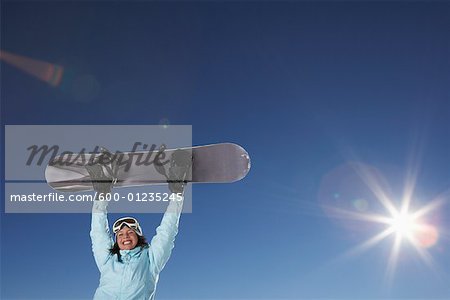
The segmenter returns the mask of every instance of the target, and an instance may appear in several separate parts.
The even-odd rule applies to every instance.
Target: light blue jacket
[[[122,262],[119,262],[117,255],[111,255],[109,251],[112,247],[114,243],[109,231],[106,207],[108,202],[94,201],[92,214],[91,229],[90,233],[94,258],[100,272],[100,283],[94,295],[94,299],[154,299],[159,274],[164,267],[169,258],[174,247],[174,242],[178,229],[179,218],[181,213],[183,201],[171,201],[167,208],[160,225],[156,230],[156,234],[145,248],[137,247],[131,250],[120,250]]]

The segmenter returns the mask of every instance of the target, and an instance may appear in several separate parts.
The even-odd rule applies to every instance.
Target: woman
[[[161,272],[168,260],[174,247],[174,241],[178,231],[178,225],[183,203],[183,197],[180,201],[170,201],[160,225],[156,230],[156,234],[148,244],[138,222],[134,217],[126,217],[118,219],[113,226],[114,242],[110,234],[107,217],[107,201],[95,200],[93,205],[90,236],[92,241],[92,248],[96,264],[100,272],[100,282],[93,299],[154,299],[160,272]],[[106,166],[98,163],[86,166],[98,196],[110,193],[117,174],[117,168],[113,165]],[[172,160],[170,172],[174,173],[185,174],[190,167],[189,163],[178,164]],[[185,182],[176,181],[169,184],[170,191],[182,194]]]
[[[93,254],[100,273],[100,283],[95,293],[94,299],[154,299],[156,287],[160,273],[170,256],[178,230],[179,219],[182,208],[182,201],[171,201],[168,207],[160,225],[156,230],[156,234],[148,245],[137,220],[131,217],[122,218],[116,221],[113,226],[113,232],[115,236],[115,243],[110,237],[106,208],[107,202],[95,201],[93,207],[90,236],[91,236]]]

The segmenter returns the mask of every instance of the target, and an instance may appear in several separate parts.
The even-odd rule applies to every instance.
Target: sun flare
[[[387,262],[385,278],[388,282],[392,282],[400,256],[409,255],[415,252],[426,265],[432,269],[436,269],[436,263],[431,254],[430,249],[438,244],[441,237],[441,231],[434,216],[439,207],[447,203],[449,198],[449,193],[445,192],[433,199],[428,200],[425,205],[419,205],[424,202],[414,198],[415,177],[406,181],[402,197],[397,201],[393,199],[380,175],[364,165],[360,164],[350,164],[356,177],[347,176],[348,182],[354,183],[359,181],[352,181],[353,177],[359,179],[373,196],[374,202],[370,203],[366,201],[366,206],[338,206],[344,202],[340,199],[349,199],[335,193],[324,199],[332,199],[329,205],[325,205],[326,212],[342,221],[353,221],[378,224],[376,228],[380,230],[343,254],[342,258],[358,255],[374,247],[384,241],[392,241]],[[356,195],[357,199],[365,199],[364,194],[359,191],[366,191],[356,184],[348,185],[349,189],[337,179],[341,191],[347,195]],[[336,180],[337,177],[330,176],[329,178]],[[359,192],[352,194],[353,189]],[[338,178],[345,178],[344,175]],[[371,211],[370,206],[374,207]],[[369,228],[365,226],[361,228]]]
[[[406,212],[402,213],[399,213],[393,217],[390,221],[391,230],[402,238],[406,238],[413,239],[417,230],[419,226],[419,224],[417,220],[410,214]]]

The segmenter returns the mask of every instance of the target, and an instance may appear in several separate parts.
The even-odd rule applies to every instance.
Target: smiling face
[[[138,242],[138,237],[135,231],[127,226],[123,226],[123,228],[117,232],[117,240],[116,240],[120,250],[130,250],[135,248]]]

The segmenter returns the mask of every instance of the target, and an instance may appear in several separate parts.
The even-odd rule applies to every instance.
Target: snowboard
[[[157,170],[155,163],[150,158],[154,158],[160,155],[158,161],[163,168],[167,170],[171,156],[178,150],[188,151],[192,156],[191,174],[185,178],[186,182],[199,183],[226,183],[238,181],[245,177],[249,171],[251,166],[249,154],[239,145],[232,143],[221,143],[208,145],[174,149],[134,152],[121,152],[123,163],[119,166],[114,187],[123,187],[140,186],[156,184],[167,184],[167,178]],[[69,159],[63,156],[57,156],[51,159],[45,170],[46,182],[54,189],[61,192],[76,192],[93,191],[93,186],[90,176],[85,166],[90,162],[92,157],[96,153],[87,153],[81,156]]]

